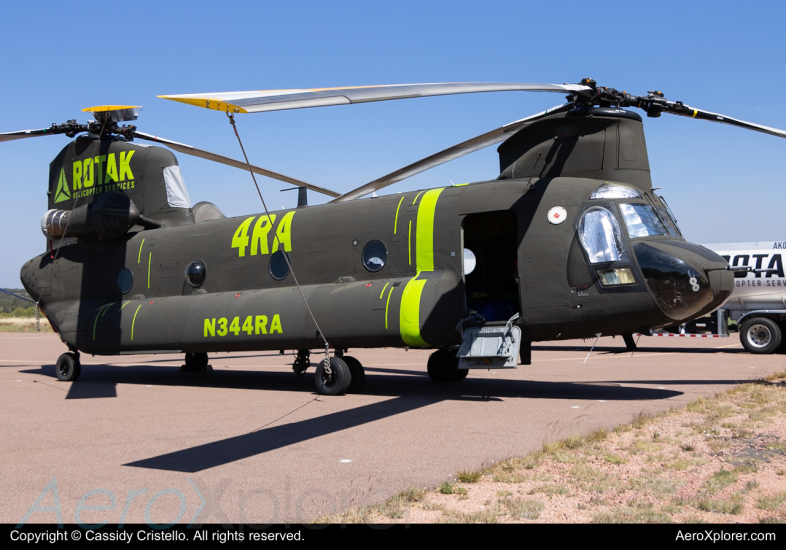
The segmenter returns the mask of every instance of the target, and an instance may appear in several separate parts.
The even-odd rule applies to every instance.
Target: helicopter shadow
[[[126,466],[189,473],[194,473],[279,449],[313,439],[418,410],[447,401],[476,402],[501,402],[507,399],[527,399],[640,400],[659,400],[681,395],[679,391],[595,384],[494,380],[469,378],[459,384],[436,385],[425,378],[422,384],[402,377],[367,375],[364,395],[393,396],[389,400],[347,409],[327,415],[282,425],[267,427],[247,433],[125,464]]]
[[[65,399],[117,398],[116,384],[208,387],[235,389],[252,389],[272,391],[301,391],[301,384],[292,381],[297,379],[292,373],[225,370],[201,373],[181,372],[174,367],[148,367],[143,365],[131,367],[117,367],[109,365],[89,365],[87,369],[83,369],[79,381],[70,384]],[[424,377],[425,373],[421,371],[387,369],[370,367],[365,369],[366,373],[384,373],[420,377]],[[51,364],[19,372],[30,374],[36,374],[56,379],[55,366]],[[313,388],[310,375],[306,375],[308,388]],[[145,363],[167,362],[162,360],[152,360]]]
[[[406,376],[395,375],[368,368],[363,395],[390,399],[347,409],[326,415],[296,422],[261,428],[239,435],[125,464],[130,467],[192,473],[262,454],[316,438],[389,418],[448,401],[471,402],[500,402],[517,399],[563,400],[650,401],[666,399],[681,395],[681,391],[642,387],[622,386],[620,382],[552,382],[487,379],[473,374],[461,383],[449,384],[434,384],[424,372],[405,371]],[[306,394],[314,394],[312,376],[298,377],[288,372],[241,371],[223,370],[206,373],[182,373],[172,367],[152,366],[117,367],[100,365],[92,365],[83,372],[79,382],[71,384],[70,398],[109,397],[109,386],[114,393],[115,384],[126,384],[237,389],[268,391],[285,391]],[[54,377],[54,366],[47,365],[24,372]],[[318,399],[342,399],[351,407],[352,395],[342,397],[318,397]]]

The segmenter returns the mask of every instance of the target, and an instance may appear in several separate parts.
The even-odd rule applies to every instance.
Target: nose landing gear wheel
[[[330,364],[331,374],[325,373],[324,362],[320,361],[315,373],[315,381],[317,393],[323,395],[341,395],[346,391],[351,381],[351,376],[349,368],[342,358],[333,356],[330,360]]]
[[[57,378],[62,381],[76,381],[79,377],[81,373],[81,366],[78,355],[70,352],[61,355],[56,362],[55,370]]]

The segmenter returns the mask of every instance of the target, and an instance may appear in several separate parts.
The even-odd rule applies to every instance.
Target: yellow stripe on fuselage
[[[434,189],[425,193],[418,207],[416,237],[416,269],[418,272],[434,270],[434,225],[436,204],[440,194],[445,189]]]
[[[401,300],[400,315],[400,333],[404,343],[410,346],[425,346],[429,345],[422,338],[420,330],[420,304],[422,295],[426,280],[417,280],[419,273],[408,282],[404,289]]]

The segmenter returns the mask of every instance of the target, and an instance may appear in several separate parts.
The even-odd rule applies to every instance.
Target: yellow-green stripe
[[[149,255],[148,269],[147,286],[148,290],[150,287],[150,276],[152,257],[152,252],[150,252]]]
[[[394,224],[394,234],[397,234],[397,221],[400,207],[405,197],[403,195],[399,202],[397,207],[396,212]]]
[[[424,192],[422,191],[418,193],[413,201],[412,205],[416,204],[418,197]]]
[[[412,265],[412,257],[411,259],[412,253],[411,247],[412,227],[412,222],[410,219],[409,224],[408,245],[408,265]]]
[[[416,233],[416,271],[434,271],[434,225],[436,205],[438,199],[441,193],[444,189],[435,189],[427,192],[423,197],[418,209]]]
[[[96,335],[96,328],[98,319],[103,316],[103,315],[106,311],[113,304],[107,304],[109,305],[102,306],[96,313],[95,321],[94,322],[93,337],[93,341],[95,341]]]
[[[133,340],[134,336],[134,330],[135,320],[139,310],[141,308],[141,304],[140,304],[137,309],[134,315],[132,320],[131,335],[131,340]]]
[[[385,328],[387,331],[388,327],[388,316],[389,304],[392,293],[394,287],[391,287],[388,296],[386,304],[385,313]]]
[[[379,299],[383,299],[382,298],[384,294],[385,290],[389,284],[387,281],[383,288],[380,294]]]
[[[404,289],[401,300],[400,315],[400,333],[404,343],[410,346],[428,346],[421,336],[420,329],[419,314],[421,298],[424,287],[427,281],[425,280],[417,280],[419,273],[408,282]]]
[[[138,264],[141,263],[141,254],[145,239],[142,239],[142,241],[140,245],[138,257]]]

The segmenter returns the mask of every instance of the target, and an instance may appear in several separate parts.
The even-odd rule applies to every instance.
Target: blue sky
[[[87,120],[81,108],[103,104],[145,105],[138,123],[140,130],[237,158],[242,155],[224,115],[156,98],[159,94],[452,81],[577,82],[583,77],[639,95],[658,88],[671,100],[786,130],[786,109],[779,103],[786,84],[783,32],[785,5],[778,2],[661,2],[634,6],[610,3],[601,10],[586,2],[427,2],[412,2],[244,2],[34,2],[5,4],[0,22],[0,132],[43,127],[72,118]],[[319,185],[344,192],[460,141],[562,102],[561,95],[510,92],[447,97],[245,115],[237,119],[251,162]],[[786,181],[782,164],[786,140],[721,125],[665,115],[644,121],[653,179],[673,208],[687,239],[696,242],[786,241],[782,194]],[[61,135],[0,144],[2,206],[0,287],[19,287],[19,269],[24,262],[41,252],[45,242],[38,225],[46,207],[48,165],[68,140]],[[229,217],[261,210],[250,176],[241,171],[178,155],[193,203],[204,199],[216,203]],[[418,175],[387,190],[391,193],[495,178],[499,170],[496,150],[491,148]],[[270,207],[293,206],[297,193],[279,193],[288,185],[262,178],[263,192]],[[324,201],[310,193],[311,204]]]

